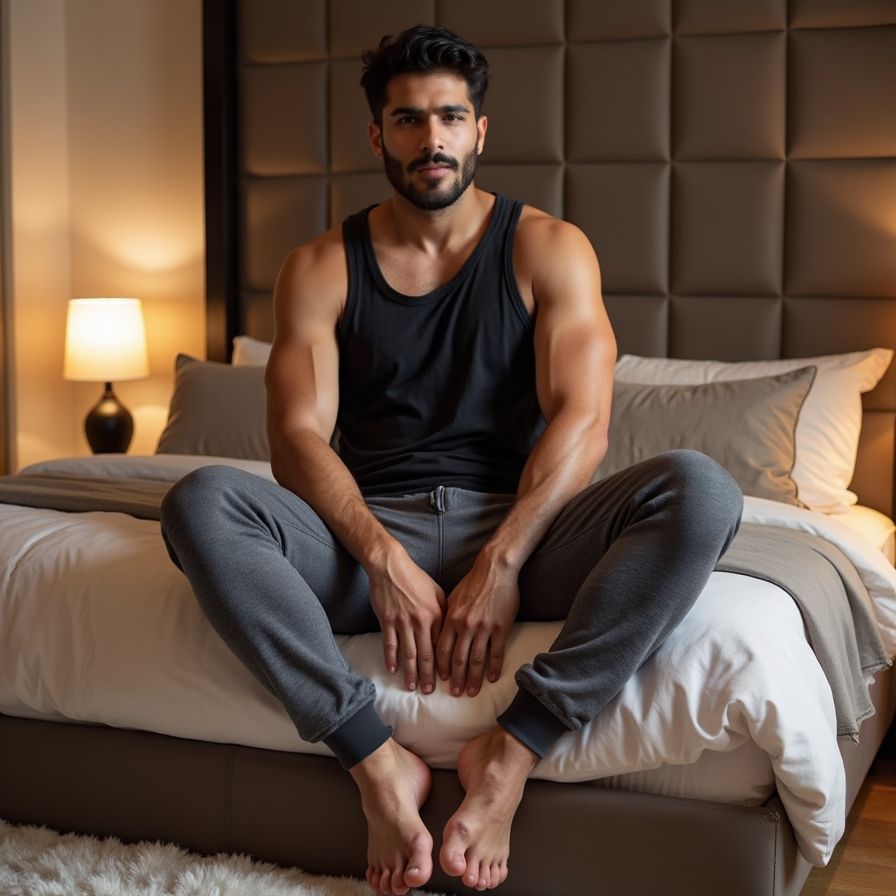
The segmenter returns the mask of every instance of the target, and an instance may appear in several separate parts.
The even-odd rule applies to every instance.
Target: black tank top
[[[401,495],[431,490],[438,484],[482,492],[515,493],[525,461],[546,424],[538,405],[535,387],[534,322],[520,297],[513,269],[513,240],[522,205],[497,193],[488,229],[464,265],[449,281],[423,296],[407,296],[393,289],[384,278],[373,251],[368,224],[370,207],[344,220],[343,231],[348,267],[348,295],[337,333],[340,354],[338,427],[340,456],[357,481],[363,496]]]

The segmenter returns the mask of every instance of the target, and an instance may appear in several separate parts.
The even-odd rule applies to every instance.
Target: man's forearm
[[[272,445],[272,469],[279,484],[292,491],[308,503],[328,526],[336,538],[369,573],[374,568],[382,565],[385,555],[400,544],[387,531],[370,511],[353,477],[337,454],[319,434],[307,428],[281,437],[279,446]]]
[[[559,414],[546,428],[536,443],[522,472],[516,500],[510,511],[480,552],[485,560],[509,571],[519,571],[566,504],[588,484],[606,451],[605,429],[595,424],[584,425],[579,416]]]

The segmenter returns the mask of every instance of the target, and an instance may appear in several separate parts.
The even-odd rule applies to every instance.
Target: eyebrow
[[[421,107],[403,106],[405,107],[396,107],[389,115],[393,117],[405,115],[421,115],[425,110]],[[438,107],[436,111],[443,113],[469,113],[471,109],[461,104],[449,104]]]

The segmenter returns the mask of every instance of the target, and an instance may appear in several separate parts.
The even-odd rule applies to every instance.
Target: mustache
[[[421,167],[434,164],[439,164],[446,165],[454,169],[458,167],[458,160],[441,153],[436,153],[415,160],[410,163],[408,167],[408,171],[413,171]]]

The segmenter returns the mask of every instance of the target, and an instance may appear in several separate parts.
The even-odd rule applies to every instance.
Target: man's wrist
[[[390,558],[397,552],[405,550],[401,543],[387,532],[383,531],[364,547],[359,558],[360,563],[369,576],[380,573],[388,567]]]
[[[501,541],[493,541],[484,545],[476,561],[487,565],[491,569],[508,574],[518,573],[524,562],[519,550]]]

